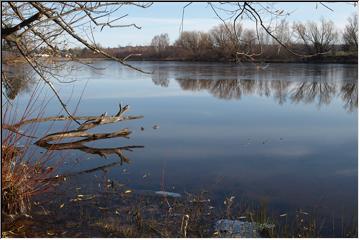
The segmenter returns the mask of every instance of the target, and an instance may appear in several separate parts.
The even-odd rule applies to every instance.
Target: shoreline
[[[130,59],[126,61],[129,62],[178,62],[201,63],[209,63],[228,64],[232,64],[251,63],[255,64],[264,63],[269,63],[292,64],[320,64],[349,64],[354,65],[359,63],[353,59],[346,59],[345,61],[341,61],[336,59],[331,59],[317,60],[307,61],[302,59],[286,60],[277,59],[275,60],[261,59],[253,61],[241,61],[237,62],[229,61],[212,61],[198,60],[176,59]],[[116,61],[111,59],[102,57],[95,57],[91,58],[80,58],[76,59],[60,58],[54,58],[55,61],[77,61],[75,60],[84,61],[97,61],[102,60]]]
[[[198,59],[168,58],[147,58],[135,57],[126,61],[129,62],[150,62],[154,61],[161,62],[178,62],[201,63],[207,63],[230,64],[234,64],[249,63],[258,64],[263,63],[268,64],[273,63],[288,64],[292,64],[296,63],[300,64],[358,64],[358,60],[357,55],[349,55],[347,56],[331,56],[320,58],[316,57],[308,58],[279,59],[256,59],[253,61],[247,61],[249,60],[235,62],[235,61],[210,60]],[[98,57],[94,56],[94,57],[67,58],[63,57],[48,57],[40,58],[46,61],[88,61],[84,64],[90,63],[93,61],[105,60],[116,61],[105,57]],[[25,59],[19,56],[20,57],[3,58],[1,63],[12,65],[17,64],[21,64],[26,63]]]

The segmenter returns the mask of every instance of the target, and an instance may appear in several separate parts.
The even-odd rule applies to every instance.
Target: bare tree
[[[228,23],[221,24],[211,29],[209,34],[214,48],[218,50],[223,56],[228,56],[235,59],[238,51],[239,53],[241,46],[244,42],[243,36],[242,38],[244,32],[243,28],[241,24],[235,24],[235,26],[233,26],[230,22],[226,22]]]
[[[346,47],[346,49],[355,50],[359,49],[358,48],[358,14],[356,13],[354,13],[351,18],[350,16],[348,19],[348,23],[345,27],[345,29],[343,35],[343,40]]]
[[[278,39],[288,47],[290,47],[291,43],[291,31],[289,25],[289,23],[284,19],[283,18],[277,26],[275,26],[274,34],[276,37]],[[273,44],[278,45],[278,53],[279,53],[282,47],[278,42],[273,39]]]
[[[246,29],[245,28],[244,33],[241,39],[242,39],[243,43],[242,45],[243,45],[245,49],[249,49],[250,52],[253,52],[252,48],[253,49],[256,43],[257,39],[256,32],[252,29]]]
[[[274,41],[288,52],[295,56],[302,57],[310,57],[320,55],[327,52],[337,40],[337,35],[333,22],[322,20],[320,26],[313,24],[309,24],[309,26],[299,25],[300,34],[306,39],[306,43],[310,46],[311,41],[314,40],[312,34],[319,34],[320,40],[316,39],[314,46],[315,46],[315,52],[313,47],[309,53],[305,53],[290,46],[276,35],[276,25],[274,28],[274,22],[281,20],[292,13],[277,7],[276,3],[248,2],[221,2],[217,3],[213,2],[208,3],[217,17],[222,21],[226,31],[230,32],[230,29],[226,26],[230,21],[233,26],[244,20],[248,20],[254,23],[257,40],[256,40],[258,47],[254,48],[255,52],[251,52],[241,49],[243,50],[235,53],[239,56],[244,57],[248,60],[254,60],[254,58],[263,54],[263,46],[262,41],[265,40],[263,32],[270,36]],[[330,11],[334,11],[327,4],[321,3],[319,4]],[[302,30],[308,30],[305,32]]]
[[[169,37],[167,33],[165,33],[158,35],[154,36],[151,42],[151,46],[154,47],[157,52],[163,50],[170,45],[170,42]]]
[[[322,18],[319,25],[315,22],[310,21],[305,24],[299,23],[294,23],[293,28],[296,33],[299,40],[306,45],[308,49],[311,53],[320,54],[325,53],[331,50],[334,44],[336,43],[338,35],[334,23],[330,20],[328,21]]]
[[[179,38],[175,41],[174,46],[183,50],[185,50],[185,58],[190,57],[193,59],[205,58],[208,59],[211,57],[210,54],[213,49],[213,43],[210,34],[206,33],[207,32],[193,31],[185,31],[180,34]]]
[[[208,33],[204,32],[199,32],[199,51],[200,56],[204,56],[209,55],[209,52],[211,52],[213,48],[213,44],[212,44],[210,35]],[[208,59],[211,56],[207,56]]]
[[[189,49],[194,52],[196,52],[199,46],[200,38],[200,33],[196,31],[185,31],[181,33],[179,37],[176,41],[175,44],[175,46],[180,47],[187,49]]]
[[[134,24],[121,24],[118,22],[127,16],[127,14],[111,19],[112,14],[120,11],[121,7],[128,5],[144,8],[150,7],[151,3],[117,2],[2,2],[2,16],[1,31],[2,45],[17,51],[32,68],[37,75],[49,86],[56,96],[63,108],[69,116],[72,116],[55,88],[53,84],[53,80],[59,80],[58,76],[54,74],[53,69],[59,65],[50,62],[38,56],[62,56],[63,50],[69,45],[69,39],[72,39],[94,52],[118,62],[137,71],[143,71],[125,62],[127,58],[122,59],[114,57],[103,50],[95,41],[93,30],[94,26],[101,31],[107,27],[130,27],[141,28]],[[9,74],[2,70],[2,76],[5,82]],[[74,117],[73,120],[80,124]]]

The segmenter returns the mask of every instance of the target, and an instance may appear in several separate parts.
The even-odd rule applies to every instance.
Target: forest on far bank
[[[88,46],[74,47],[64,46],[55,50],[50,47],[42,46],[31,50],[37,57],[78,59],[85,58],[104,58],[104,54],[113,56],[123,61],[142,60],[181,61],[237,62],[303,62],[326,63],[357,63],[358,59],[358,14],[355,12],[348,17],[347,22],[343,28],[339,28],[333,21],[322,18],[317,21],[300,22],[296,21],[290,22],[284,19],[271,26],[256,26],[252,28],[241,22],[223,22],[207,31],[181,31],[177,40],[170,40],[169,35],[164,33],[154,36],[149,44],[137,46],[126,46],[108,47],[94,42],[92,49]],[[13,45],[2,43],[3,59],[15,59],[21,55]]]
[[[231,23],[223,24],[213,27],[209,32],[193,31],[185,31],[171,44],[168,34],[164,33],[159,35],[154,36],[150,44],[146,46],[128,46],[112,48],[100,47],[106,52],[120,58],[127,58],[127,60],[149,60],[182,61],[208,61],[231,62],[292,62],[347,63],[357,63],[358,37],[358,14],[353,14],[348,20],[347,24],[344,29],[339,30],[332,21],[322,19],[318,22],[305,22],[307,23],[296,22],[290,23],[284,20],[274,27],[271,33],[275,38],[273,38],[262,29],[250,29],[246,28],[241,24],[232,25]],[[102,57],[101,55],[86,48],[73,48],[64,51],[65,55],[77,58],[91,58]]]

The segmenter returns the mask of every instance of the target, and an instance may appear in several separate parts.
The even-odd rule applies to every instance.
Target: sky
[[[117,22],[120,24],[129,24],[134,23],[142,28],[138,29],[133,27],[121,28],[104,28],[102,32],[98,31],[94,33],[96,41],[104,47],[114,47],[131,45],[133,46],[150,44],[152,38],[156,35],[163,33],[168,33],[171,43],[172,43],[178,38],[182,19],[182,11],[187,2],[156,2],[150,7],[145,9],[133,6],[124,6],[117,12],[113,14],[113,18],[127,14],[129,15]],[[298,21],[304,22],[309,21],[319,21],[322,17],[328,20],[332,20],[338,29],[343,29],[347,22],[347,18],[355,12],[358,12],[358,6],[354,7],[354,3],[347,2],[331,3],[325,3],[331,10],[318,3],[312,2],[280,2],[273,5],[278,9],[282,9],[291,14],[285,17],[289,22]],[[207,3],[199,2],[194,2],[186,8],[184,15],[183,28],[184,31],[207,31],[214,27],[222,22],[215,14],[211,8]],[[245,27],[250,24],[249,20],[244,22]],[[265,5],[268,3],[258,3]],[[266,13],[264,17],[266,21]],[[223,18],[226,15],[222,14]]]

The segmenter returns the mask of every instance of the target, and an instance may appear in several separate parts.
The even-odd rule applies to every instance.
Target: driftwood
[[[123,108],[119,104],[119,110],[114,116],[109,116],[105,113],[99,116],[88,116],[78,117],[74,116],[75,119],[80,120],[85,120],[78,128],[74,130],[58,132],[46,135],[35,142],[36,145],[51,150],[62,150],[77,149],[84,152],[98,155],[105,158],[108,155],[114,154],[118,155],[122,162],[128,162],[128,159],[123,154],[123,150],[131,151],[134,148],[143,148],[143,146],[125,146],[114,148],[99,148],[89,147],[83,144],[85,143],[108,138],[123,137],[127,138],[131,134],[130,130],[125,128],[118,131],[107,133],[90,133],[86,131],[97,126],[126,120],[130,120],[142,118],[144,116],[124,116],[124,114],[129,108],[128,104]],[[55,116],[57,117],[38,118],[20,121],[20,122],[13,125],[3,124],[1,128],[19,132],[19,128],[24,125],[38,122],[55,121],[71,120],[73,117],[65,116]],[[80,137],[84,139],[63,143],[59,141],[69,138],[76,138]]]
[[[61,121],[72,120],[72,118],[68,116],[65,116],[61,115],[59,116],[54,116],[42,118],[35,118],[31,119],[23,120],[15,124],[10,125],[6,124],[2,124],[2,129],[7,129],[11,131],[13,129],[17,129],[24,125],[35,123],[51,121]],[[116,117],[119,118],[119,114],[121,115],[129,109],[129,107],[127,104],[123,109],[120,104],[119,106],[120,110],[119,111],[115,116],[106,116],[106,113],[100,116],[73,116],[74,119],[78,120],[93,121],[98,119],[101,117],[107,121],[103,122],[108,122],[113,121]],[[121,119],[116,120],[119,121],[130,120],[143,118],[143,116],[121,116]]]

